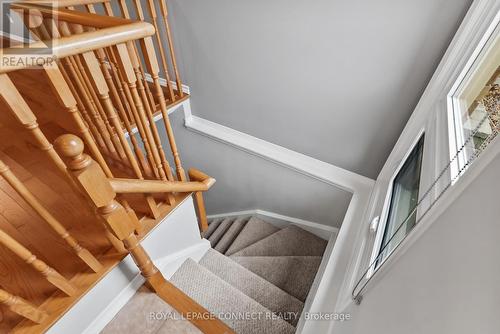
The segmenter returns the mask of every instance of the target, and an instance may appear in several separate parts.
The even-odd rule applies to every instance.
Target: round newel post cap
[[[60,136],[55,140],[54,145],[58,153],[67,158],[71,158],[73,159],[79,157],[83,154],[84,148],[84,144],[82,140],[78,137],[74,135],[70,134],[65,134]]]

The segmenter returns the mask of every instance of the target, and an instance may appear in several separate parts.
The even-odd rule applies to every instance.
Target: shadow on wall
[[[205,196],[208,215],[256,209],[268,211],[287,216],[314,222],[333,227],[340,227],[351,198],[351,194],[335,187],[238,149],[234,147],[214,140],[188,130],[184,126],[184,117],[182,107],[169,116],[170,117],[184,168],[195,167],[218,179],[215,185]],[[162,122],[158,122],[158,127],[163,127]]]

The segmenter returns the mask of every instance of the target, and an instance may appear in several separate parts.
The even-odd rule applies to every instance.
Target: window
[[[416,143],[404,161],[391,180],[387,198],[382,215],[382,224],[378,230],[375,241],[375,245],[370,263],[375,263],[370,269],[369,276],[375,271],[392,252],[412,229],[415,226],[417,218],[417,205],[419,200],[420,180],[422,165],[424,142],[424,135],[421,135]]]
[[[468,165],[496,136],[500,130],[500,39],[497,27],[478,48],[454,86],[448,96],[450,144],[451,172],[451,178],[454,183]]]

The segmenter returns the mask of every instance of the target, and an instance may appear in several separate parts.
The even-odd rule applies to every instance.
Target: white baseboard
[[[145,281],[142,275],[138,275],[121,291],[122,292],[111,301],[108,305],[82,333],[84,334],[93,334],[100,333],[102,330],[127,303],[133,296],[139,288],[143,285]],[[210,247],[210,243],[203,238],[199,243],[181,251],[161,259],[155,261],[156,266],[168,280],[172,276],[186,259],[190,258],[198,262],[200,260]]]
[[[305,220],[293,217],[291,217],[259,209],[253,209],[255,210],[250,210],[218,214],[206,216],[210,219],[226,217],[245,216],[256,216],[278,227],[282,228],[292,224],[296,225],[307,231],[308,231],[328,241],[334,234],[335,236],[338,232],[338,228],[329,226],[315,222]]]
[[[190,94],[190,87],[186,85],[182,84],[182,91],[187,94]],[[167,86],[167,82],[166,79],[160,77],[159,79],[160,83],[161,86],[165,87]],[[145,77],[148,82],[153,82],[151,75],[149,73],[145,73]],[[171,85],[172,85],[173,89],[177,90],[177,86],[176,82],[172,81],[170,81]]]

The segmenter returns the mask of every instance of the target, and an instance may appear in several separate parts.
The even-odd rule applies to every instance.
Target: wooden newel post
[[[84,145],[81,139],[73,135],[68,134],[58,137],[54,143],[57,151],[66,159],[68,169],[74,178],[77,184],[81,186],[91,202],[95,204],[98,213],[103,217],[106,227],[113,235],[124,243],[126,249],[131,255],[144,277],[150,281],[154,276],[155,281],[164,280],[163,278],[138,240],[134,232],[135,228],[134,224],[123,206],[115,200],[116,194],[113,190],[107,177],[99,165],[89,156],[83,152]]]

